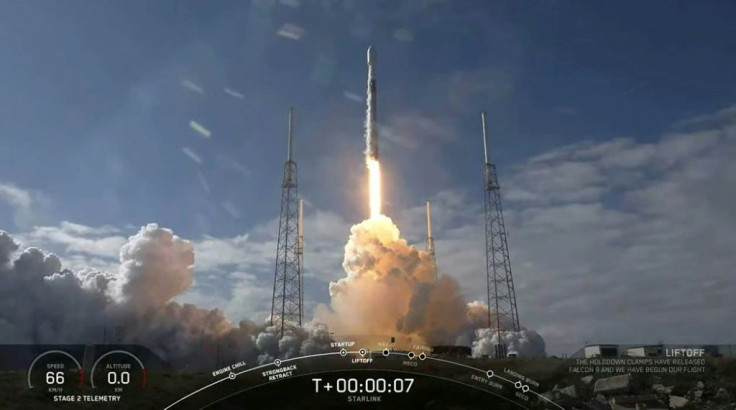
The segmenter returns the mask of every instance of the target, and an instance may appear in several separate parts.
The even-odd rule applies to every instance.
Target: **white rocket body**
[[[428,238],[432,238],[432,231],[431,210],[431,206],[430,201],[426,201],[426,209],[427,229],[427,236]]]
[[[433,261],[435,273],[435,282],[438,278],[438,272],[436,260],[434,243],[434,239],[432,235],[432,227],[431,204],[429,200],[426,203],[427,235],[427,240],[426,249]]]
[[[366,122],[365,126],[366,130],[366,153],[367,157],[377,160],[379,157],[378,144],[376,100],[377,96],[375,70],[376,56],[372,45],[367,52],[368,75],[367,92],[367,100]]]

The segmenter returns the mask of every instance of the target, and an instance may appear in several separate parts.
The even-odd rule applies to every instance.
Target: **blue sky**
[[[91,236],[113,247],[144,223],[157,222],[221,256],[228,245],[234,254],[253,252],[241,259],[205,264],[190,300],[213,306],[232,303],[231,316],[239,315],[235,306],[254,305],[246,313],[263,312],[263,299],[252,295],[269,286],[268,260],[279,198],[279,183],[285,158],[288,106],[296,107],[296,150],[301,195],[308,200],[315,249],[332,262],[313,263],[313,303],[326,301],[326,283],[340,276],[339,264],[348,227],[366,216],[362,137],[363,103],[346,97],[347,92],[363,97],[366,76],[365,49],[372,44],[377,48],[381,153],[386,176],[386,211],[414,243],[422,243],[421,207],[426,199],[434,199],[440,233],[437,252],[448,252],[447,273],[482,280],[482,247],[460,242],[462,230],[478,224],[482,160],[479,111],[487,110],[493,158],[508,196],[512,256],[517,258],[521,320],[550,333],[554,347],[582,342],[585,335],[556,335],[542,306],[534,305],[534,291],[545,277],[530,274],[541,266],[556,266],[560,253],[543,256],[550,247],[534,229],[532,211],[558,212],[556,201],[641,217],[654,211],[631,197],[684,171],[663,159],[672,134],[684,133],[706,149],[687,148],[678,161],[692,151],[703,153],[705,164],[719,163],[719,151],[728,152],[732,140],[727,131],[736,94],[736,6],[729,2],[620,2],[594,5],[570,2],[404,1],[272,1],[212,2],[163,0],[104,2],[5,1],[0,6],[0,148],[0,228],[67,256],[69,263],[106,265],[115,253],[84,251],[79,238]],[[606,167],[612,157],[582,152],[588,146],[650,158],[628,179]],[[706,191],[716,210],[730,206],[733,195]],[[297,40],[276,34],[287,23],[304,29]],[[448,259],[451,247],[470,248],[468,261]],[[586,181],[576,177],[593,174],[580,163],[600,165],[601,179]],[[735,286],[717,267],[711,268],[719,286]],[[207,139],[189,127],[192,120],[212,131]],[[463,282],[471,298],[482,298],[473,282]],[[703,141],[703,132],[722,130],[721,139]],[[655,338],[678,335],[666,327]],[[682,216],[672,216],[661,224],[673,226]],[[62,221],[97,229],[83,232]],[[184,154],[183,147],[195,153],[201,164]],[[709,209],[726,226],[733,221]],[[558,167],[564,161],[575,162],[571,169]],[[225,92],[225,87],[243,95],[241,99]],[[647,236],[631,233],[630,241]],[[603,240],[602,248],[618,246]],[[538,159],[546,154],[555,164]],[[534,185],[549,178],[548,186]]]

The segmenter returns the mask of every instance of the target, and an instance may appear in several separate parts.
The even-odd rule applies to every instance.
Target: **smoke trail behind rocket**
[[[372,46],[367,49],[368,76],[367,91],[367,106],[365,126],[366,140],[366,153],[367,158],[378,160],[379,156],[378,145],[378,139],[376,114],[376,102],[377,96],[375,70],[376,59],[375,52]]]

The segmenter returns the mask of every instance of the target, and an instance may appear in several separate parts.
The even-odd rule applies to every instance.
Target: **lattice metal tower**
[[[506,357],[506,346],[502,343],[501,332],[508,330],[519,331],[520,327],[510,261],[506,230],[502,210],[500,191],[495,165],[490,162],[487,143],[485,113],[482,113],[482,122],[485,164],[484,169],[485,227],[486,249],[487,297],[488,298],[489,314],[488,320],[489,328],[495,326],[499,343],[496,347],[496,357]],[[495,321],[490,309],[495,309]]]
[[[304,283],[302,279],[304,270],[304,264],[303,260],[304,258],[303,219],[303,211],[304,201],[300,199],[299,201],[298,216],[298,245],[297,252],[299,265],[299,274],[300,296],[299,300],[300,308],[300,319],[299,323],[301,324],[303,317],[303,307]]]
[[[279,225],[271,317],[271,325],[279,324],[281,337],[283,337],[286,322],[302,325],[302,299],[300,241],[299,234],[301,233],[298,215],[297,163],[292,159],[293,147],[293,109],[289,109],[289,126],[287,159],[285,163],[282,184],[281,208]]]

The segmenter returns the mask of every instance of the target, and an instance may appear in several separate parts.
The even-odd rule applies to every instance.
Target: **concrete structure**
[[[630,374],[624,374],[598,379],[594,385],[594,393],[600,393],[611,394],[616,393],[620,394],[624,393],[628,393],[631,387],[631,381],[632,379]]]
[[[630,347],[625,349],[625,355],[632,357],[658,357],[664,355],[664,346],[660,345],[647,345],[649,346]]]
[[[618,357],[618,345],[607,344],[605,345],[588,345],[583,348],[585,358],[602,357]]]

